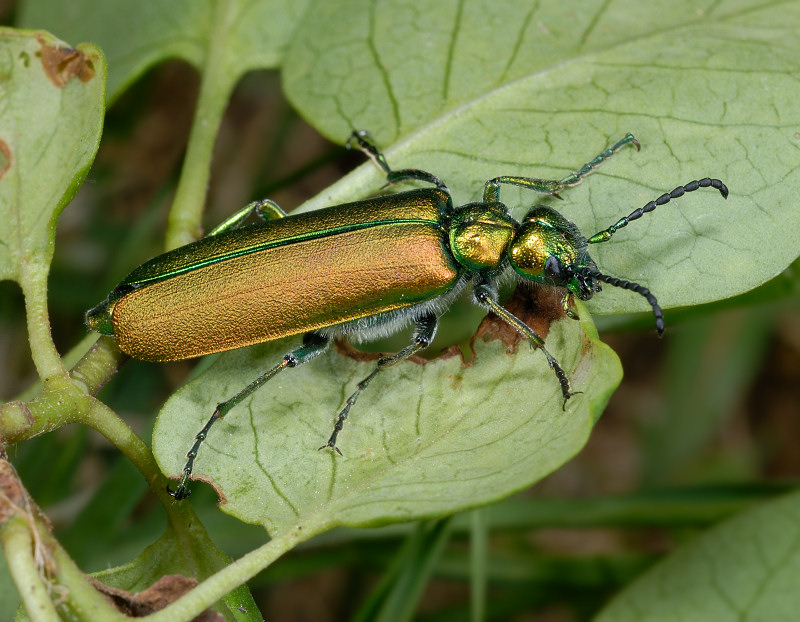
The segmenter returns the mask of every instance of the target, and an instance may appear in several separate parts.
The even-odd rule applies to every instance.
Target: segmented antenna
[[[641,217],[646,213],[653,211],[657,207],[665,204],[684,195],[685,193],[694,191],[700,188],[712,187],[718,190],[725,199],[728,195],[728,189],[723,182],[717,179],[706,178],[699,180],[695,180],[683,186],[678,187],[669,193],[665,193],[657,199],[636,210],[626,217],[622,218],[608,228],[597,233],[587,240],[589,244],[608,241],[617,230],[626,226],[632,221]]]
[[[659,337],[663,334],[665,327],[663,316],[663,312],[657,301],[656,297],[645,287],[637,283],[610,276],[588,267],[584,267],[579,270],[580,274],[602,281],[616,287],[619,287],[639,294],[645,298],[651,306],[655,317],[656,327]]]

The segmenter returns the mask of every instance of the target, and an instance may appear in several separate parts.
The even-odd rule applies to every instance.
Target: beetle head
[[[589,274],[584,272],[584,268],[596,269],[596,265],[587,252],[588,243],[574,224],[569,221],[558,212],[546,206],[537,206],[528,213],[519,226],[508,250],[509,261],[516,272],[527,279],[557,287],[565,288],[582,300],[587,300],[600,290],[600,283]]]
[[[660,335],[664,329],[663,313],[655,297],[647,288],[635,283],[601,273],[587,251],[589,241],[583,237],[575,225],[554,210],[546,206],[537,206],[531,210],[519,226],[508,249],[508,258],[515,271],[527,279],[565,289],[578,298],[585,301],[601,290],[601,282],[632,291],[646,298],[652,309],[655,317],[657,331]]]

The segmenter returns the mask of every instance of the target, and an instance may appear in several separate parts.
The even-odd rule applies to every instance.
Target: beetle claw
[[[166,488],[167,493],[177,501],[183,500],[187,498],[192,494],[192,490],[183,484],[179,484],[174,491],[173,491],[168,484]]]
[[[332,449],[341,456],[343,456],[342,452],[340,450],[336,445],[334,441],[328,441],[327,443],[319,447],[318,450],[322,450],[328,448]]]
[[[564,411],[566,410],[566,406],[568,399],[576,395],[581,394],[584,392],[582,391],[571,391],[564,395],[564,400],[562,406],[562,410]]]

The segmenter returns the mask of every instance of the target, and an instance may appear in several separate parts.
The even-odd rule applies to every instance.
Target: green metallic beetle
[[[304,333],[303,343],[235,396],[220,404],[195,439],[173,496],[180,501],[191,493],[188,484],[199,449],[214,422],[283,369],[300,365],[324,352],[335,336],[367,340],[390,334],[412,323],[415,327],[411,344],[392,356],[380,358],[374,371],[361,381],[338,414],[332,434],[325,446],[338,452],[337,437],[359,395],[379,372],[425,349],[433,340],[440,316],[463,288],[470,286],[475,303],[501,318],[543,352],[559,383],[565,404],[573,394],[567,375],[538,334],[498,303],[497,284],[505,274],[564,290],[562,309],[573,319],[572,296],[588,301],[603,282],[641,294],[652,307],[659,335],[664,331],[663,314],[654,296],[646,287],[600,273],[587,251],[588,245],[607,241],[620,228],[673,199],[703,187],[715,187],[725,198],[729,192],[721,180],[706,178],[675,188],[586,240],[576,226],[550,207],[537,205],[518,223],[499,199],[500,186],[506,183],[560,198],[557,192],[575,185],[626,144],[641,146],[630,133],[562,181],[510,176],[497,177],[486,182],[482,201],[455,207],[446,184],[433,175],[419,169],[392,170],[365,132],[353,132],[347,144],[357,146],[387,174],[387,185],[408,181],[427,182],[434,186],[392,194],[288,217],[275,202],[261,201],[246,206],[200,240],[152,259],[130,273],[101,304],[87,312],[87,323],[93,330],[115,337],[122,351],[146,361],[180,360]],[[267,222],[243,224],[255,212]]]

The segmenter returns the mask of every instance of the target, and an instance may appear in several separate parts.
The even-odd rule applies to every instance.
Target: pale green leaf
[[[800,565],[800,494],[794,494],[763,504],[724,523],[679,549],[630,586],[610,604],[598,618],[599,622],[706,620],[723,621],[754,620],[787,621],[796,620],[800,605],[800,593],[796,588]]]
[[[602,270],[629,280],[643,281],[666,305],[693,304],[744,292],[772,276],[797,255],[796,237],[756,250],[752,242],[776,236],[782,225],[800,224],[798,214],[785,208],[793,191],[777,180],[796,176],[791,159],[798,151],[785,129],[798,116],[784,90],[792,83],[798,57],[786,51],[798,47],[797,33],[781,29],[773,9],[747,17],[709,14],[701,20],[680,4],[655,4],[649,22],[630,3],[537,5],[517,20],[487,20],[486,11],[473,2],[440,4],[421,10],[416,2],[314,4],[296,31],[285,59],[286,90],[303,113],[328,135],[343,141],[352,128],[366,127],[387,145],[387,159],[394,168],[419,167],[440,175],[452,187],[457,205],[480,197],[485,180],[505,173],[563,178],[630,129],[645,143],[641,153],[626,149],[583,185],[564,192],[565,202],[556,204],[589,235],[679,184],[708,175],[729,181],[733,196],[725,203],[717,191],[702,189],[640,220],[594,251]],[[590,418],[580,404],[590,403],[615,383],[577,382],[570,356],[585,356],[576,334],[561,347],[548,343],[578,388],[587,392],[569,403],[568,419],[560,412],[557,386],[541,358],[519,386],[501,370],[503,357],[481,352],[454,390],[460,360],[438,360],[418,370],[407,362],[386,373],[361,399],[343,435],[344,460],[313,450],[328,437],[323,422],[329,425],[356,381],[367,375],[372,366],[327,353],[327,369],[320,360],[273,380],[246,405],[250,424],[215,430],[198,460],[197,475],[207,474],[222,489],[229,511],[274,533],[298,522],[315,532],[336,524],[363,525],[405,518],[431,517],[494,500],[540,478],[569,457],[583,442]],[[294,345],[265,346],[256,366],[253,353],[231,353],[164,408],[153,445],[164,468],[178,474],[185,449],[216,403],[234,393]],[[534,432],[503,436],[508,446],[490,437],[487,463],[480,463],[479,444],[455,424],[509,422],[508,413],[497,410],[508,398],[508,412],[536,412],[542,418]],[[384,177],[371,165],[356,171],[303,208],[319,208],[375,192]],[[417,423],[433,419],[452,432],[448,444],[461,445],[467,463],[502,476],[475,484],[472,475],[440,462],[438,450],[446,446]],[[763,43],[780,35],[785,44],[772,51],[765,100],[751,101],[740,94],[758,73],[759,62],[722,71],[737,55],[764,53]],[[602,312],[640,310],[648,307],[641,297],[608,286],[591,307]],[[517,213],[542,198],[504,187],[502,195]],[[780,140],[778,160],[752,157],[764,141]],[[773,118],[750,122],[746,111],[767,101]],[[525,463],[524,478],[494,460]],[[557,458],[540,462],[539,443],[556,450]],[[513,15],[519,4],[493,7],[492,15]],[[726,43],[731,29],[749,28],[749,36]],[[525,442],[535,464],[526,463],[516,443]],[[536,364],[518,351],[512,365]],[[599,375],[617,366],[598,363]],[[213,448],[213,434],[228,434]]]
[[[105,65],[101,52],[94,45],[84,44],[74,49],[45,32],[23,31],[1,28],[0,33],[0,279],[21,279],[25,269],[29,278],[45,279],[51,257],[57,217],[74,195],[84,178],[97,150],[104,112]],[[31,274],[31,266],[37,266],[37,274]]]
[[[522,343],[510,357],[500,341],[476,341],[474,362],[465,366],[460,357],[440,358],[422,365],[408,361],[382,372],[357,401],[338,441],[344,456],[318,450],[332,432],[335,414],[359,381],[374,369],[375,361],[358,362],[333,350],[299,368],[285,370],[214,426],[196,461],[196,475],[214,481],[223,496],[224,509],[245,521],[262,524],[274,535],[299,524],[308,537],[337,525],[364,526],[445,515],[500,499],[537,481],[563,464],[583,446],[593,425],[622,376],[617,358],[586,323],[590,336],[583,333],[581,323],[566,319],[554,323],[547,338],[548,349],[560,360],[579,394],[570,399],[564,412],[559,384],[542,355]],[[283,341],[228,354],[171,398],[161,412],[154,435],[154,452],[165,473],[179,475],[192,439],[219,402],[239,391],[254,375],[278,362],[298,341]]]

